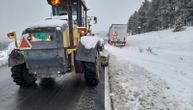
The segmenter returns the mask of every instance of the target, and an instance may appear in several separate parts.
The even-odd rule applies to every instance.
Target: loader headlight
[[[48,3],[53,6],[57,7],[61,5],[62,4],[62,0],[48,0]]]
[[[34,36],[30,35],[27,37],[28,41],[33,41],[34,40]]]
[[[86,27],[78,27],[79,33],[82,35],[86,35],[87,34],[87,30]]]
[[[48,35],[46,41],[52,41],[53,39],[54,38],[50,35]]]

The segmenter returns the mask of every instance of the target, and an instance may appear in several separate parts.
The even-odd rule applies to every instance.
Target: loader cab
[[[73,23],[79,26],[80,27],[87,27],[87,12],[88,10],[85,4],[85,1],[83,0],[70,0],[71,2],[72,10],[72,15]],[[67,17],[68,15],[68,7],[67,9],[68,2],[69,0],[52,0],[48,0],[48,2],[52,7],[52,12],[53,16],[66,16],[67,19],[69,17]],[[53,2],[55,1],[57,3],[59,4],[57,5],[53,5]]]

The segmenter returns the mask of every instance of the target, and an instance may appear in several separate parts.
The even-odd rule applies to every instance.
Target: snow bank
[[[182,110],[178,102],[174,101],[166,94],[163,92],[168,90],[168,85],[158,77],[149,72],[143,68],[131,63],[126,60],[120,59],[115,56],[111,56],[110,59],[110,72],[111,94],[113,105],[114,110]]]
[[[8,57],[11,52],[15,47],[15,46],[14,42],[13,42],[9,44],[8,49],[1,51],[0,52],[0,66],[7,64],[8,60]]]
[[[96,44],[100,41],[100,38],[96,36],[83,36],[85,37],[81,37],[81,44],[85,46],[86,50],[87,49],[95,48]]]
[[[193,110],[193,67],[192,69],[193,62],[193,27],[188,27],[186,31],[180,32],[175,33],[170,30],[155,32],[132,36],[129,37],[127,46],[123,48],[118,48],[107,45],[106,48],[115,58],[111,58],[110,69],[112,76],[113,81],[112,83],[116,82],[116,86],[117,84],[120,90],[120,87],[126,95],[131,94],[130,92],[136,91],[140,93],[144,97],[149,94],[152,96],[155,94],[158,94],[150,100],[148,98],[144,98],[145,102],[151,103],[156,102],[149,105],[151,109],[157,109],[153,107],[166,109],[166,107],[171,110]],[[123,101],[119,104],[129,105],[134,108],[138,104],[137,108],[145,109],[142,103],[133,103],[133,106],[131,101]],[[116,96],[116,93],[115,96],[120,98],[116,99],[114,98],[115,102],[121,98],[125,100],[130,100],[124,98],[130,98],[130,95],[128,97],[120,96]],[[159,97],[164,97],[160,100]],[[144,95],[142,92],[143,90],[145,93]],[[150,84],[152,87],[147,86]],[[113,60],[116,58],[118,60]],[[112,89],[117,89],[116,87]],[[119,94],[114,90],[118,95]],[[159,102],[160,106],[158,104]],[[177,106],[177,108],[174,107]]]
[[[15,48],[15,42],[11,42],[8,47],[7,51],[7,55],[11,54],[11,53]]]
[[[8,60],[7,54],[7,50],[3,50],[5,51],[0,51],[0,66],[1,66],[7,63],[7,58]]]

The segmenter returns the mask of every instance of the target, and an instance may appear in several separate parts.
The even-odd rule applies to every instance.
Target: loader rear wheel
[[[100,56],[101,55],[97,54],[95,63],[88,62],[84,62],[84,66],[85,78],[86,82],[88,85],[93,87],[98,85],[100,77],[101,67]]]
[[[15,85],[19,85],[21,87],[30,87],[35,85],[35,81],[38,80],[33,76],[35,75],[29,74],[28,69],[27,69],[25,64],[21,64],[16,66],[15,66],[11,68],[13,81],[17,84]]]
[[[98,85],[99,81],[99,77],[97,73],[96,64],[94,63],[85,62],[84,65],[85,80],[88,85],[93,87]]]

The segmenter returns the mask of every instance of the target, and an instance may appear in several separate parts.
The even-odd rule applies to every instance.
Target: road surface
[[[53,86],[48,88],[43,87],[39,85],[39,82],[36,87],[30,88],[26,88],[24,89],[17,86],[13,83],[10,70],[7,66],[2,66],[4,67],[0,67],[0,110],[104,110],[104,69],[102,69],[101,77],[101,81],[99,85],[95,88],[88,87],[85,83],[83,76],[83,75],[67,74],[60,78],[55,80],[55,82]]]

